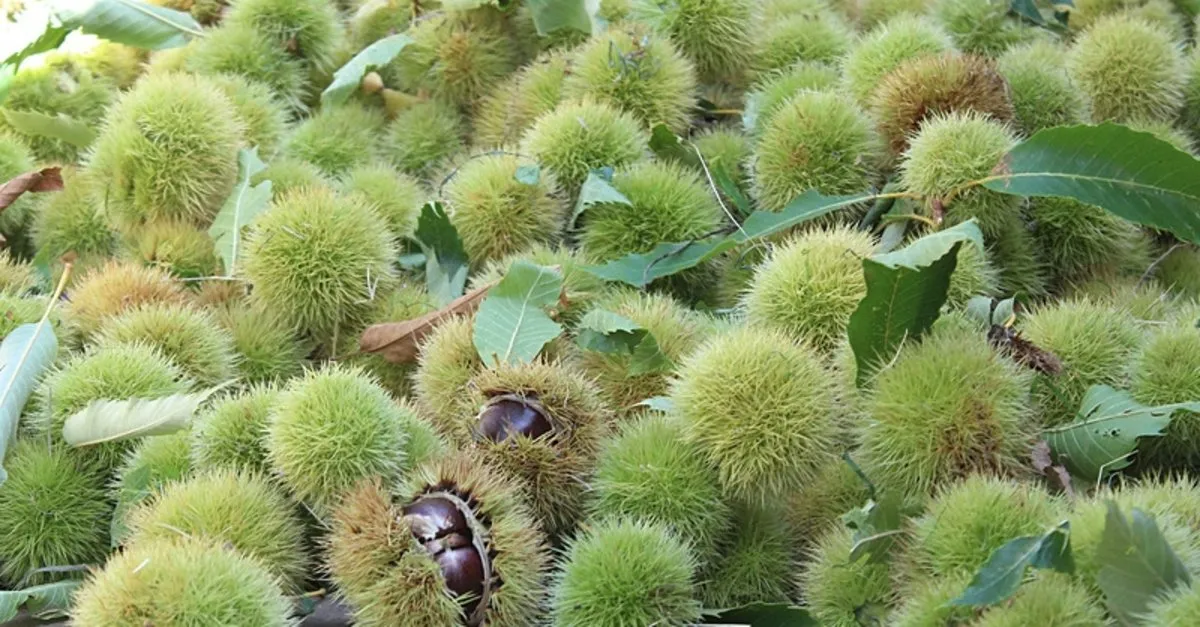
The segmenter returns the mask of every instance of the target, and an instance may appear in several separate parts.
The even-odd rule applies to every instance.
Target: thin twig
[[[1150,279],[1154,272],[1161,263],[1176,250],[1184,245],[1177,242],[1170,247],[1167,251],[1153,261],[1139,279],[1134,288],[1141,288],[1144,283]]]

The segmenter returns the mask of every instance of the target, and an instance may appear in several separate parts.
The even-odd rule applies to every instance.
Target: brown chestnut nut
[[[492,399],[481,411],[478,418],[478,431],[480,435],[495,442],[501,442],[517,435],[535,439],[551,431],[552,425],[536,401],[512,395],[504,395]]]
[[[451,532],[470,533],[466,519],[455,503],[446,498],[433,496],[421,498],[402,508],[402,513],[407,518],[415,538],[423,542],[444,536]]]

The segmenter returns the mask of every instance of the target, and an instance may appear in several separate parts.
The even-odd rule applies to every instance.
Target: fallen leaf
[[[22,174],[0,186],[0,211],[11,205],[22,195],[27,192],[36,192],[59,191],[63,189],[63,181],[60,167],[54,166],[35,171],[27,172]]]
[[[1070,500],[1075,497],[1074,488],[1069,473],[1065,466],[1053,464],[1051,450],[1049,444],[1046,440],[1039,440],[1033,447],[1031,455],[1034,470],[1039,474],[1056,481]]]
[[[469,314],[477,308],[485,295],[498,281],[495,281],[478,287],[459,297],[441,309],[411,320],[376,324],[369,327],[364,331],[360,339],[360,351],[364,353],[379,353],[388,361],[394,363],[407,363],[415,360],[422,340],[444,319],[451,316]]]

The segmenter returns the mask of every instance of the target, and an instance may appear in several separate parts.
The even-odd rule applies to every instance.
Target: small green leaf
[[[191,38],[204,36],[201,26],[188,13],[160,7],[136,0],[93,0],[78,7],[73,6],[56,11],[64,25],[107,40],[139,48],[158,50],[186,46]]]
[[[545,36],[563,30],[568,30],[591,34],[597,31],[597,14],[601,0],[526,0],[526,5],[529,9],[539,36]]]
[[[721,194],[731,201],[738,212],[739,217],[749,216],[753,211],[753,203],[731,176],[728,165],[718,160],[714,162],[706,162],[714,182]]]
[[[143,463],[122,476],[110,525],[110,539],[111,547],[115,549],[121,546],[130,531],[127,524],[127,517],[137,504],[141,502],[151,494],[153,473],[150,467]]]
[[[578,323],[576,342],[582,349],[595,352],[610,353],[631,353],[645,335],[645,330],[633,321],[610,311],[597,309],[588,312]]]
[[[48,319],[44,318],[37,323],[22,324],[9,333],[0,344],[0,485],[5,482],[7,475],[2,465],[11,440],[17,436],[19,418],[30,396],[41,377],[53,364],[57,355],[58,345],[57,339]]]
[[[63,437],[67,444],[74,447],[88,446],[154,435],[163,435],[173,433],[187,427],[197,410],[208,398],[229,384],[223,384],[198,393],[178,394],[154,399],[138,398],[123,400],[98,400],[90,403],[80,411],[67,418],[63,428]]]
[[[732,233],[729,237],[740,243],[774,234],[841,209],[876,200],[876,195],[868,193],[854,195],[832,196],[824,196],[811,189],[794,199],[779,212],[756,211],[750,215],[739,230]]]
[[[540,166],[536,165],[522,165],[517,168],[514,178],[519,182],[525,185],[538,185],[540,178]]]
[[[1116,124],[1107,123],[1097,126],[1079,125],[1044,129],[1017,146],[1007,155],[995,174],[980,182],[989,189],[1014,195],[1066,197],[1103,208],[1131,222],[1168,231],[1182,240],[1200,243],[1200,173],[1200,161],[1149,133],[1136,131]]]
[[[1096,580],[1104,596],[1110,614],[1122,625],[1138,625],[1153,599],[1191,581],[1188,571],[1161,533],[1154,520],[1143,511],[1135,508],[1132,513],[1132,525],[1115,503],[1109,500],[1104,531],[1096,555],[1096,562],[1100,569]]]
[[[950,605],[979,607],[996,605],[1012,597],[1024,579],[1028,567],[1053,570],[1069,574],[1074,572],[1074,564],[1069,541],[1069,521],[1064,521],[1040,535],[1019,537],[1009,541],[992,552],[988,559],[974,576],[967,588],[959,597],[951,601]]]
[[[363,78],[368,72],[387,65],[407,46],[412,43],[412,38],[403,32],[378,40],[360,52],[335,72],[332,83],[321,93],[321,105],[328,106],[343,103],[360,87]]]
[[[86,148],[96,139],[96,132],[89,126],[62,113],[52,116],[33,111],[20,111],[8,109],[0,109],[0,113],[14,130],[27,135],[47,137],[64,141],[74,146]]]
[[[644,400],[638,403],[637,406],[643,406],[662,413],[671,413],[674,409],[674,404],[671,398],[666,396],[656,396]]]
[[[1161,436],[1176,409],[1200,412],[1200,402],[1177,403],[1150,407],[1137,403],[1128,392],[1119,391],[1105,385],[1096,385],[1089,388],[1085,394],[1075,422],[1046,429],[1044,434],[1056,461],[1067,467],[1071,474],[1086,480],[1099,482],[1105,474],[1126,468],[1132,463],[1131,457],[1136,451],[1139,438]]]
[[[563,278],[558,269],[540,266],[524,261],[517,261],[509,269],[503,279],[489,291],[476,313],[474,324],[473,341],[479,355],[485,364],[506,363],[527,363],[532,361],[546,344],[562,332],[562,328],[547,315],[545,309],[558,302],[562,290]]]
[[[668,128],[665,124],[659,123],[652,128],[649,143],[650,150],[661,160],[680,160],[684,159],[689,150],[683,146],[681,138]]]
[[[585,212],[587,208],[595,204],[619,204],[631,206],[632,202],[623,194],[611,185],[613,171],[611,167],[592,170],[582,185],[576,206],[569,224],[573,226],[581,215]]]
[[[872,563],[881,562],[886,558],[902,532],[902,522],[901,503],[899,499],[888,494],[878,501],[871,499],[863,506],[843,515],[842,520],[847,527],[853,530],[852,539],[853,543],[848,560],[853,563],[865,556]]]
[[[222,259],[227,276],[234,276],[241,247],[243,229],[265,210],[271,199],[272,183],[264,180],[257,185],[251,186],[251,180],[257,174],[267,168],[257,155],[257,148],[240,150],[238,158],[239,172],[237,184],[213,222],[209,230],[217,255]]]
[[[426,283],[429,293],[434,299],[438,307],[443,307],[463,294],[468,272],[468,258],[461,239],[442,205],[437,202],[430,202],[424,206],[419,217],[414,237],[423,250],[426,260]]]
[[[926,235],[900,250],[876,255],[863,260],[867,293],[851,316],[847,330],[857,366],[857,383],[862,386],[874,365],[891,357],[906,339],[916,339],[927,332],[937,318],[946,299],[951,277],[957,262],[957,253],[963,242],[974,242],[982,248],[982,234],[972,219],[947,230]]]
[[[646,330],[643,338],[634,348],[628,372],[630,376],[637,376],[648,374],[668,373],[674,370],[676,365],[662,350],[653,334]]]
[[[66,616],[69,612],[71,599],[74,592],[84,582],[77,580],[69,580],[35,586],[19,590],[0,590],[0,624],[15,619],[23,605],[34,617],[46,619]]]
[[[785,603],[754,603],[729,609],[707,610],[703,613],[713,618],[700,625],[738,625],[746,627],[817,627],[818,624],[804,608]]]

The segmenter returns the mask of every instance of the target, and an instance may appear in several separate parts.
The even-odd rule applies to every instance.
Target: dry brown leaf
[[[364,353],[379,353],[388,361],[394,363],[406,363],[414,361],[418,354],[421,341],[443,320],[452,316],[469,314],[477,308],[489,289],[499,282],[495,281],[476,288],[456,299],[441,309],[411,320],[376,324],[369,327],[364,331],[360,339],[360,351]]]
[[[36,192],[59,191],[63,189],[63,181],[60,167],[54,166],[35,171],[27,172],[22,174],[0,186],[0,211],[11,205],[22,195],[27,192]]]

